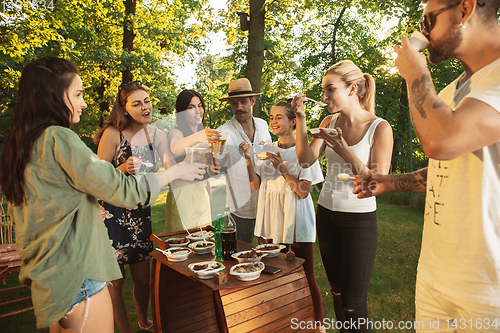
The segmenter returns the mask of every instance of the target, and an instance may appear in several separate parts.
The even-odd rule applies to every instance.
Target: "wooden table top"
[[[266,274],[262,273],[258,279],[251,281],[240,281],[234,276],[229,274],[231,267],[239,263],[237,260],[224,260],[223,263],[225,267],[224,272],[228,273],[226,283],[221,285],[216,284],[213,278],[207,279],[198,279],[192,271],[188,267],[189,264],[215,260],[215,256],[211,254],[199,255],[192,252],[186,261],[178,262],[170,262],[162,252],[155,250],[151,253],[154,258],[158,260],[163,264],[186,276],[203,284],[213,290],[218,290],[234,288],[242,288],[266,282],[286,275],[300,267],[305,260],[296,256],[295,261],[285,261],[286,254],[280,253],[277,257],[267,259],[265,256],[262,260],[263,264],[282,268],[281,272],[274,274]],[[252,245],[244,242],[238,241],[237,246],[238,251],[250,250]]]

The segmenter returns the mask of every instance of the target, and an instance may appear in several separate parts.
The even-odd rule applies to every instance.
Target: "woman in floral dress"
[[[126,174],[131,174],[155,171],[157,158],[163,159],[163,155],[166,151],[167,138],[163,132],[149,125],[152,118],[152,106],[147,92],[140,82],[134,82],[120,87],[114,106],[102,129],[95,135],[95,140],[99,145],[97,154],[101,159],[109,161],[119,170]],[[140,207],[122,208],[103,202],[102,210],[104,219],[113,248],[124,277],[114,281],[109,286],[113,304],[115,322],[122,333],[133,332],[128,321],[122,289],[125,277],[124,265],[128,264],[134,284],[134,298],[140,329],[152,331],[153,324],[147,317],[149,298],[149,282],[150,278],[149,267],[150,252],[154,249],[149,239],[152,232],[150,207]]]

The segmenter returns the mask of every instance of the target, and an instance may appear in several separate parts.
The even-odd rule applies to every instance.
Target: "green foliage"
[[[59,0],[52,10],[43,12],[24,9],[20,12],[6,12],[0,18],[0,143],[6,133],[16,100],[15,88],[21,71],[26,63],[43,55],[51,54],[67,57],[79,66],[84,84],[88,108],[74,129],[87,144],[92,147],[92,137],[107,116],[114,102],[125,64],[130,65],[135,79],[141,80],[148,89],[155,107],[172,114],[176,97],[180,89],[173,74],[174,68],[198,57],[196,89],[202,93],[207,102],[206,124],[214,129],[232,118],[232,113],[227,103],[220,103],[218,99],[227,94],[229,80],[245,76],[248,32],[241,32],[237,12],[249,12],[249,0],[226,0],[227,8],[219,10],[217,17],[205,0],[174,0],[138,1],[136,14],[126,18],[123,2],[118,0],[94,1]],[[408,114],[406,87],[394,68],[392,45],[399,43],[400,35],[407,35],[417,29],[422,10],[421,2],[406,0],[394,2],[377,0],[335,1],[329,0],[267,0],[265,4],[266,15],[264,63],[261,91],[265,93],[260,99],[260,117],[267,120],[271,106],[301,91],[316,99],[321,99],[321,79],[327,68],[340,59],[352,59],[362,70],[373,75],[377,84],[376,113],[391,123],[394,134],[393,172],[404,172],[426,166],[427,160],[411,127]],[[461,70],[459,62],[450,61],[429,67],[438,92],[456,77]],[[224,31],[230,54],[224,56],[207,54],[206,47],[210,42],[209,32]],[[132,23],[135,35],[134,50],[130,52],[123,50],[123,26],[126,19]],[[308,109],[308,126],[316,128],[327,113],[325,109]],[[389,19],[394,26],[390,29],[384,25]]]
[[[55,3],[53,11],[36,12],[23,10],[0,16],[0,53],[2,60],[0,64],[0,132],[4,135],[12,113],[15,101],[15,85],[25,64],[44,55],[56,55],[70,59],[79,67],[85,90],[85,96],[88,107],[82,116],[80,123],[76,124],[73,129],[92,148],[92,137],[109,113],[117,94],[117,88],[121,82],[121,72],[126,64],[131,66],[134,79],[139,80],[149,89],[151,99],[157,107],[172,110],[178,90],[173,72],[173,68],[189,56],[193,57],[196,52],[204,49],[204,44],[199,41],[214,29],[212,11],[205,0],[182,1],[178,0],[138,1],[136,14],[131,17],[125,18],[123,1],[114,0],[104,1],[90,1],[60,0]],[[130,20],[133,24],[135,36],[133,51],[128,52],[123,49],[123,26],[126,19]]]
[[[234,68],[230,62],[225,59],[218,56],[206,55],[199,60],[197,67],[197,79],[196,88],[204,97],[207,107],[205,118],[205,125],[211,128],[217,128],[232,118],[233,114],[228,104],[219,102],[219,99],[227,95],[227,84],[233,77]]]
[[[269,109],[278,101],[292,96],[301,91],[316,99],[321,99],[321,80],[324,73],[332,64],[341,59],[351,59],[365,72],[372,74],[376,82],[376,112],[392,125],[394,137],[393,163],[392,172],[406,172],[418,169],[427,165],[427,159],[411,126],[409,116],[406,86],[393,66],[394,56],[392,46],[399,43],[400,37],[418,29],[422,8],[419,2],[407,0],[395,2],[358,0],[354,1],[304,0],[275,1],[269,0],[266,4],[265,56],[262,80],[262,91],[260,117],[268,121]],[[241,0],[227,0],[228,10],[219,13],[222,17],[221,29],[225,32],[231,54],[222,60],[233,79],[245,76],[246,64],[247,32],[240,31],[237,12],[248,12],[249,2]],[[452,60],[430,68],[438,91],[458,76],[460,65]],[[309,127],[318,127],[322,119],[328,115],[326,109],[308,109],[309,116],[307,123]],[[228,107],[224,105],[213,112],[222,120],[231,115]],[[388,20],[398,23],[391,29],[384,26]],[[224,92],[227,86],[223,84],[218,87]],[[209,94],[218,94],[211,89]]]

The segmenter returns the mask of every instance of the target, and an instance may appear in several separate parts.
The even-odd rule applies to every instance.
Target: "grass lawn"
[[[399,321],[414,321],[414,299],[416,270],[420,249],[423,220],[423,213],[419,210],[386,202],[382,199],[378,199],[378,248],[369,293],[368,305],[372,321],[392,321],[395,327]],[[322,293],[325,319],[331,322],[335,319],[331,294],[326,275],[323,268],[317,244],[315,244],[315,274]],[[48,329],[37,331],[33,311],[0,320],[1,332],[48,332]],[[164,217],[166,194],[162,194],[152,207],[153,233],[164,233]],[[127,277],[124,289],[127,303],[129,320],[135,332],[139,332],[132,295],[132,282],[127,268]],[[223,212],[225,186],[213,186],[212,216]],[[17,275],[8,276],[6,285],[0,282],[0,290],[18,284]],[[24,302],[24,304],[4,306],[0,309],[0,313],[10,312],[18,308],[29,306],[30,302]],[[13,298],[9,293],[0,293],[0,303]],[[394,332],[414,332],[414,329],[400,330],[395,328]],[[318,192],[313,192],[313,198],[316,206]],[[383,332],[391,330],[375,329],[374,332]],[[328,332],[338,332],[332,329]],[[29,294],[27,288],[24,293]]]

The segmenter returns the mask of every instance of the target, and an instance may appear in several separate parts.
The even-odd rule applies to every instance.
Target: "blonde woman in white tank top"
[[[315,162],[324,151],[328,161],[328,170],[316,213],[317,233],[323,262],[332,290],[336,320],[346,322],[340,332],[370,332],[368,325],[358,325],[351,327],[348,322],[368,321],[367,295],[376,249],[377,233],[375,200],[358,199],[353,195],[351,182],[338,179],[339,172],[354,175],[365,174],[369,169],[385,174],[389,173],[393,144],[392,128],[387,122],[375,115],[375,83],[371,75],[365,74],[351,61],[343,60],[329,68],[322,80],[323,98],[331,115],[322,120],[321,128],[335,128],[338,134],[334,136],[321,132],[324,138],[316,138],[309,144],[307,139],[306,116],[304,110],[305,95],[301,93],[295,96],[292,105],[297,117],[297,129],[296,150],[299,162],[307,166]]]

